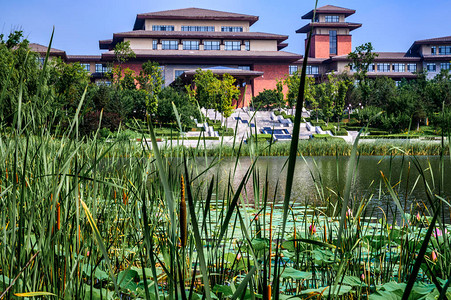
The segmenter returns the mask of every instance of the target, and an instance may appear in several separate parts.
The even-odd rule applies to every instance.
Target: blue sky
[[[48,44],[53,25],[55,27],[54,48],[64,50],[69,54],[99,54],[98,41],[112,38],[112,33],[132,30],[136,14],[147,12],[190,7],[196,7],[255,15],[261,18],[251,27],[251,31],[267,32],[288,35],[289,46],[283,50],[303,54],[305,34],[295,34],[295,30],[306,24],[306,20],[300,20],[301,16],[312,9],[314,5],[314,0],[245,0],[212,1],[208,0],[172,0],[168,1],[140,0],[80,0],[76,1],[58,0],[0,0],[0,32],[7,34],[12,30],[21,29],[32,43]],[[414,0],[379,0],[375,1],[365,0],[319,0],[319,6],[330,4],[357,10],[355,14],[347,19],[351,22],[364,23],[361,28],[353,31],[353,47],[370,41],[377,51],[406,51],[415,40],[445,36],[451,36],[451,1],[447,0],[424,1]]]

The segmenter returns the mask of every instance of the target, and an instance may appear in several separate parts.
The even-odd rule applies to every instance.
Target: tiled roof
[[[229,60],[260,61],[281,61],[290,63],[300,59],[302,56],[297,54],[283,51],[234,51],[212,50],[159,50],[135,49],[134,51],[137,59],[154,59],[163,61],[167,59],[171,61],[177,60],[192,61],[196,59],[208,61],[215,60]],[[109,51],[102,54],[102,58],[106,60],[110,60],[114,58],[114,51]]]
[[[431,62],[434,61],[438,61],[442,62],[443,61],[450,62],[451,60],[451,55],[424,55],[423,57],[425,61]]]
[[[433,38],[430,39],[418,40],[413,43],[408,52],[416,53],[420,47],[420,45],[429,44],[441,45],[446,44],[451,44],[451,36],[447,36],[443,37]]]
[[[330,58],[310,58],[309,56],[307,63],[308,65],[313,64],[320,64],[329,59]],[[303,58],[299,59],[299,60],[294,63],[296,64],[303,64]]]
[[[339,22],[341,23],[324,23],[316,22],[314,23],[310,23],[297,30],[296,29],[296,33],[308,33],[310,30],[311,26],[316,27],[324,27],[329,28],[327,27],[334,28],[349,28],[350,31],[354,30],[361,27],[362,25],[361,23]]]
[[[138,29],[142,28],[143,20],[146,19],[158,19],[181,20],[216,20],[245,21],[249,21],[251,25],[257,21],[259,17],[250,15],[234,13],[206,9],[196,8],[192,8],[178,9],[138,14],[135,22],[134,29]]]
[[[99,43],[99,47],[100,49],[104,49],[109,50],[109,48],[113,41],[113,39],[110,39],[106,40],[100,40]]]
[[[279,43],[277,46],[278,50],[280,50],[286,48],[288,45],[288,43]]]
[[[205,32],[183,31],[157,31],[139,30],[130,31],[128,32],[116,33],[112,36],[114,41],[119,38],[131,37],[152,38],[207,38],[230,39],[246,39],[253,40],[257,39],[262,40],[277,40],[281,42],[289,38],[287,37],[289,36],[268,33],[256,32]]]
[[[366,75],[371,78],[385,76],[385,77],[396,78],[409,78],[411,79],[416,78],[419,76],[417,74],[409,72],[367,72]]]
[[[206,68],[208,69],[201,69],[204,71],[210,70],[213,74],[217,75],[221,75],[228,74],[234,76],[246,76],[257,77],[261,76],[265,73],[260,71],[245,70],[228,68],[220,69],[210,68]],[[183,73],[189,76],[190,76],[194,75],[197,71],[198,70],[188,70]]]
[[[70,62],[96,62],[101,60],[101,56],[99,55],[67,55],[67,61]]]
[[[406,54],[408,53],[402,52],[374,52],[379,55],[378,56],[374,58],[375,62],[385,61],[389,62],[404,61],[408,62],[409,61],[415,62],[421,60],[421,58],[417,56],[410,56]],[[339,56],[335,56],[330,59],[333,61],[350,61],[347,55],[341,55]]]
[[[451,43],[451,36],[445,36],[447,37],[442,37],[434,38],[430,39],[420,40],[415,41],[415,43],[420,44],[424,44],[438,42],[443,43]]]
[[[36,52],[42,55],[45,55],[47,51],[48,47],[35,43],[30,43],[29,46],[30,50],[34,52]],[[65,56],[66,54],[66,52],[65,51],[53,48],[51,48],[50,51],[50,55],[55,56]]]
[[[374,52],[379,55],[375,58],[375,61],[391,60],[408,61],[419,61],[422,59],[418,56],[412,56],[405,52]]]
[[[355,10],[345,8],[331,5],[326,5],[319,8],[317,8],[316,13],[328,13],[345,14],[346,17],[351,15],[355,13]],[[313,13],[314,11],[313,10],[302,16],[302,19],[312,19],[313,17]]]

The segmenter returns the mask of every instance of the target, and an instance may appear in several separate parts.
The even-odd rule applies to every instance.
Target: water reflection
[[[387,194],[387,190],[382,180],[382,174],[388,178],[403,205],[408,207],[417,201],[426,201],[425,187],[422,178],[419,178],[419,172],[410,157],[396,157],[362,156],[359,160],[352,187],[352,201],[359,201],[364,197],[368,198],[373,194],[372,207],[380,207],[387,211],[396,209],[394,202]],[[343,191],[348,170],[349,157],[308,157],[304,159],[299,156],[296,166],[291,197],[292,202],[322,205],[325,198],[336,199]],[[257,161],[255,167],[255,173],[248,182],[245,188],[244,201],[250,203],[259,202],[263,191],[266,185],[266,172],[268,183],[267,188],[269,201],[275,200],[277,202],[283,201],[286,179],[287,157],[260,157]],[[417,157],[420,167],[424,172],[426,180],[434,193],[442,195],[447,200],[451,194],[451,185],[449,181],[451,169],[449,159],[444,161],[444,184],[441,185],[440,157]],[[220,191],[224,191],[230,178],[232,178],[232,186],[236,189],[253,162],[250,157],[241,157],[237,165],[234,159],[226,158],[208,171],[208,176],[214,176],[220,179]],[[205,160],[200,159],[196,162],[201,169],[205,164]],[[258,190],[254,188],[254,180],[257,184]]]

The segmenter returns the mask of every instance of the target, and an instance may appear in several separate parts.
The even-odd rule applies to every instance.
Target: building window
[[[289,68],[289,75],[292,75],[296,72],[298,72],[298,66],[294,65],[290,65]]]
[[[98,73],[106,73],[111,72],[111,68],[102,64],[96,64],[95,67],[95,72]]]
[[[307,66],[306,73],[308,75],[318,75],[319,73],[319,67],[317,66]]]
[[[434,63],[428,63],[427,66],[427,71],[430,72],[436,72],[436,64]]]
[[[182,26],[181,29],[183,31],[189,31],[206,32],[213,32],[215,31],[215,27],[213,26]]]
[[[417,65],[415,64],[407,64],[407,68],[408,72],[416,72],[417,70]]]
[[[162,43],[162,49],[165,50],[178,50],[178,41],[168,40],[164,40],[160,43]]]
[[[392,70],[395,72],[405,72],[405,64],[395,63],[393,64],[392,65]]]
[[[222,26],[221,29],[222,32],[243,32],[243,27],[239,26]]]
[[[85,71],[89,72],[90,70],[90,64],[88,63],[81,63],[81,65]]]
[[[375,64],[373,63],[374,64],[370,64],[368,67],[368,71],[371,72],[375,72]]]
[[[181,76],[186,70],[175,70],[175,78],[177,78]]]
[[[230,51],[237,51],[241,50],[241,42],[237,41],[226,41],[225,44],[225,50]]]
[[[329,32],[330,50],[330,54],[337,54],[337,32],[336,30],[332,30],[330,31]]]
[[[174,26],[172,25],[153,25],[152,28],[153,31],[174,31]]]
[[[103,73],[103,65],[101,64],[96,64],[95,67],[96,71],[95,69],[96,73]]]
[[[451,46],[439,46],[439,55],[451,55]]]
[[[246,51],[250,51],[250,42],[249,41],[245,41],[245,49]]]
[[[325,16],[325,22],[330,23],[338,23],[339,21],[339,16]]]
[[[443,70],[450,70],[450,63],[440,63],[440,69]]]
[[[436,55],[436,48],[437,47],[433,46],[431,48],[431,53],[432,55]]]
[[[199,50],[199,41],[183,41],[183,50]]]
[[[238,66],[238,69],[242,70],[246,70],[247,71],[251,70],[251,67],[249,66]]]
[[[379,72],[390,72],[390,64],[388,63],[379,63],[381,64],[377,64],[378,73]]]
[[[157,50],[158,41],[156,40],[152,40],[152,48],[153,50]]]
[[[204,41],[204,50],[220,50],[220,42],[218,41]]]

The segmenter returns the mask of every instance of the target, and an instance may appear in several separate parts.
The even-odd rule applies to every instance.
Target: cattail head
[[[183,174],[181,177],[181,197],[179,211],[180,216],[179,220],[180,224],[180,231],[181,247],[186,247],[187,241],[187,210],[185,198],[185,184]]]
[[[57,203],[57,229],[59,232],[60,228],[60,203]]]
[[[123,194],[123,204],[126,205],[128,204],[128,196],[125,191],[124,189]]]

